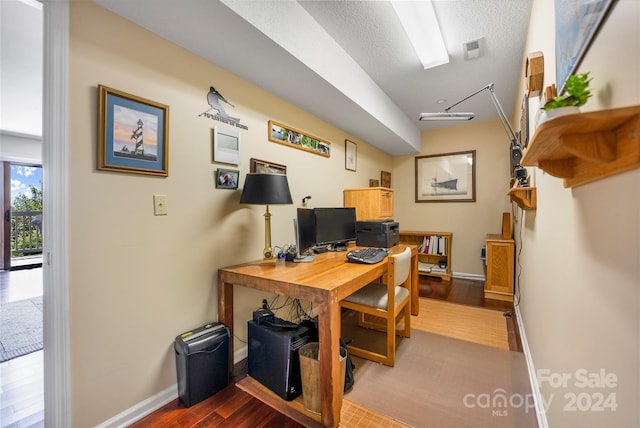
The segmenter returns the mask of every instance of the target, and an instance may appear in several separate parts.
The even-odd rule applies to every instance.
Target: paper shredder
[[[229,342],[230,336],[228,328],[221,323],[211,323],[180,335],[175,338],[174,346],[176,357],[176,364],[178,391],[179,398],[185,406],[189,407],[209,397],[227,386],[230,381],[230,369],[229,360],[230,346]]]

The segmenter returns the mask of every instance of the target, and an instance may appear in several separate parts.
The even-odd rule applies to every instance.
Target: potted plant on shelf
[[[563,94],[547,100],[542,108],[544,110],[540,117],[540,123],[553,118],[564,115],[569,114],[579,113],[579,107],[585,104],[591,96],[588,83],[592,80],[589,77],[589,72],[585,73],[570,75],[565,82],[565,90]]]

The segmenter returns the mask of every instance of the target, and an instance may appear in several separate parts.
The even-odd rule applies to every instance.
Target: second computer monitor
[[[355,208],[314,208],[315,218],[315,235],[316,245],[330,245],[334,251],[341,251],[346,249],[346,243],[357,240],[356,217]]]
[[[294,221],[294,228],[296,240],[296,246],[297,254],[293,261],[300,262],[308,262],[313,261],[314,257],[310,252],[315,244],[315,217],[313,209],[301,208],[297,208],[297,215]]]

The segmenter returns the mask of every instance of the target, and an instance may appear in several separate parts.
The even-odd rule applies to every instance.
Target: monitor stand
[[[297,256],[292,260],[295,262],[311,262],[315,260],[315,256],[313,255],[309,255],[305,256]]]
[[[340,243],[342,244],[332,244],[331,249],[331,251],[338,252],[346,251],[347,249],[347,245],[344,243]]]

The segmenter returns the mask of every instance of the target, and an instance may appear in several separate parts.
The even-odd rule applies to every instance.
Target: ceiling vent
[[[479,58],[481,55],[481,46],[482,38],[463,43],[464,55],[465,60],[470,60]]]

